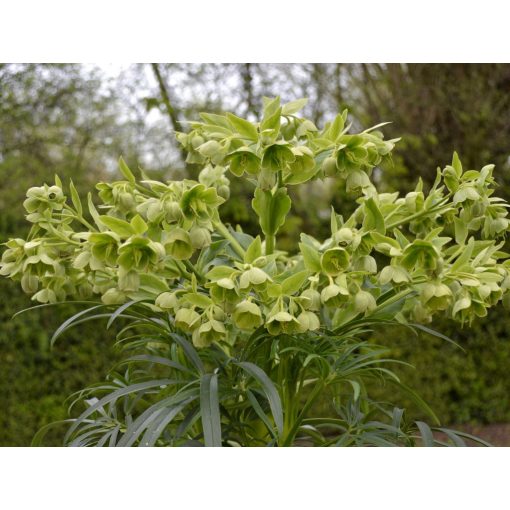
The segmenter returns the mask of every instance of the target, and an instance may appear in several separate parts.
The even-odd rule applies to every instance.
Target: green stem
[[[240,244],[232,235],[224,224],[219,219],[218,221],[214,221],[214,225],[217,230],[225,239],[229,241],[233,248],[240,257],[244,259],[245,254],[245,250]]]
[[[316,400],[321,394],[326,384],[324,381],[320,380],[316,385],[310,394],[307,400],[296,419],[293,425],[289,431],[286,435],[283,441],[283,446],[291,446],[300,427],[305,417],[307,412]]]
[[[189,260],[184,260],[183,263],[184,265],[188,270],[189,271],[195,275],[199,281],[204,281],[204,277],[193,265]]]
[[[431,208],[413,214],[402,220],[390,224],[385,228],[390,229],[395,228],[399,226],[410,222],[421,217],[434,213],[438,212],[441,208],[445,206],[451,194],[446,195],[440,202]]]
[[[275,235],[267,235],[265,239],[265,253],[266,255],[270,255],[274,253],[276,238],[275,240]]]

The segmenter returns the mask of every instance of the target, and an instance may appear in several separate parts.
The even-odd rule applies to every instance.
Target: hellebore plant
[[[478,170],[464,170],[456,153],[451,164],[438,171],[434,186],[426,193],[421,182],[409,194],[378,193],[371,180],[372,170],[389,157],[397,140],[385,140],[378,126],[350,135],[346,110],[320,130],[309,120],[295,115],[307,102],[303,99],[282,105],[277,98],[265,100],[261,122],[251,122],[233,115],[201,114],[201,122],[190,122],[190,132],[177,133],[177,139],[189,153],[188,162],[203,166],[197,181],[187,179],[165,183],[149,179],[143,172],[138,180],[121,159],[122,181],[97,184],[101,205],[96,207],[89,193],[85,207],[71,181],[66,193],[61,182],[29,189],[24,205],[33,226],[27,239],[10,239],[2,258],[0,273],[13,279],[43,307],[70,299],[87,306],[60,326],[51,339],[53,343],[67,329],[90,320],[107,319],[107,328],[117,321],[122,325],[116,342],[126,356],[105,381],[75,394],[64,444],[74,446],[182,446],[292,446],[304,439],[317,446],[464,445],[465,434],[441,428],[430,408],[393,373],[385,349],[370,342],[370,331],[392,325],[435,333],[424,325],[439,313],[467,324],[500,301],[509,301],[510,267],[501,248],[509,225],[506,202],[493,196],[495,184],[492,164]],[[319,240],[304,233],[292,254],[278,249],[277,236],[291,208],[290,187],[325,178],[342,178],[358,206],[348,219],[331,211],[331,237]],[[252,206],[260,225],[260,235],[253,237],[223,224],[218,209],[229,198],[229,173],[253,184]],[[367,383],[374,380],[407,391],[431,417],[434,425],[408,420],[400,408],[372,400]],[[44,430],[34,440],[38,445]]]

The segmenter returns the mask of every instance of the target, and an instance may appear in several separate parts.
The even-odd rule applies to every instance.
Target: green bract
[[[479,170],[464,170],[456,153],[427,194],[421,184],[401,198],[397,193],[379,193],[370,178],[373,169],[389,156],[397,140],[386,140],[376,128],[349,134],[346,111],[321,128],[295,114],[307,102],[300,100],[282,106],[278,98],[265,100],[262,119],[255,123],[232,115],[201,114],[201,121],[190,122],[190,132],[177,134],[177,139],[189,154],[187,161],[203,165],[197,180],[158,182],[143,175],[137,180],[121,159],[120,167],[126,180],[98,184],[98,200],[87,197],[88,213],[72,186],[69,201],[60,182],[28,190],[24,205],[32,227],[27,239],[10,239],[2,256],[0,274],[19,281],[24,291],[41,303],[95,298],[106,306],[124,305],[111,320],[118,317],[148,328],[147,336],[134,336],[146,362],[159,363],[180,373],[151,386],[146,378],[136,383],[150,395],[162,389],[161,403],[152,416],[147,408],[139,418],[129,418],[121,443],[166,441],[162,435],[173,419],[180,420],[180,428],[171,429],[171,444],[198,437],[207,444],[222,445],[221,425],[237,415],[237,423],[229,422],[229,444],[242,444],[250,436],[253,444],[291,444],[300,432],[327,444],[319,427],[305,418],[313,402],[327,386],[334,392],[341,386],[351,392],[350,410],[369,405],[363,378],[377,368],[379,350],[370,363],[356,365],[357,356],[370,358],[371,346],[352,347],[353,338],[367,330],[362,324],[428,322],[438,313],[464,323],[485,315],[489,307],[508,299],[510,264],[502,245],[509,226],[506,202],[493,196],[495,185],[491,164]],[[303,233],[298,247],[289,253],[278,250],[277,236],[291,209],[290,187],[329,177],[342,178],[357,207],[348,219],[331,212],[331,235],[325,240]],[[230,195],[227,171],[235,178],[245,177],[254,186],[252,206],[260,225],[260,236],[254,237],[221,222],[221,206]],[[336,424],[347,444],[347,403],[342,416],[322,425]],[[107,401],[81,415],[82,425],[98,410],[111,409]],[[396,430],[395,442],[403,441],[400,429]],[[220,419],[220,404],[227,412]],[[188,381],[190,372],[199,379]]]

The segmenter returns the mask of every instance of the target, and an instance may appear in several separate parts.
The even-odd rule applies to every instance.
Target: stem
[[[204,277],[193,265],[189,260],[184,260],[183,263],[186,268],[192,273],[195,274],[195,275],[199,281],[204,281]]]
[[[213,222],[216,229],[225,239],[229,241],[232,247],[243,260],[245,256],[245,250],[229,231],[225,225],[219,220]]]
[[[392,223],[385,228],[390,229],[395,228],[401,225],[409,222],[413,220],[429,214],[437,212],[441,207],[445,206],[447,202],[451,195],[451,193],[445,197],[437,204],[429,209],[417,212],[413,214],[402,220]]]
[[[266,236],[265,241],[266,245],[265,250],[265,255],[269,255],[273,254],[275,247],[275,235],[268,235],[270,236]]]
[[[313,389],[295,421],[291,429],[290,429],[283,442],[283,446],[291,446],[297,432],[301,424],[305,417],[306,413],[315,401],[321,394],[325,386],[326,385],[324,381],[320,380]]]

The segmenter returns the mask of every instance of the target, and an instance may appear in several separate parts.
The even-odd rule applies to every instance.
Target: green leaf
[[[379,233],[384,235],[386,230],[385,225],[384,219],[378,207],[373,198],[370,198],[364,201],[365,206],[366,214],[363,224],[363,228],[368,231],[373,230],[377,231]]]
[[[250,264],[262,255],[261,240],[259,235],[251,243],[246,251],[244,259],[244,263]]]
[[[416,425],[417,425],[421,435],[423,442],[424,446],[429,447],[434,447],[434,439],[432,431],[429,426],[425,423],[421,421],[416,421]]]
[[[87,195],[87,203],[89,211],[90,214],[97,226],[98,226],[99,230],[104,231],[105,229],[100,219],[100,216],[96,208],[93,203],[91,194],[90,191]]]
[[[308,99],[306,98],[302,98],[290,102],[283,105],[282,110],[282,115],[291,115],[298,112],[299,111],[308,103]]]
[[[227,117],[229,121],[236,131],[244,138],[254,141],[258,141],[258,132],[255,126],[250,122],[246,120],[236,116],[230,113],[227,113]]]
[[[134,184],[136,181],[136,179],[134,175],[129,168],[122,157],[122,155],[119,159],[119,168],[123,176],[130,182]]]
[[[77,191],[72,180],[71,180],[69,185],[70,187],[71,196],[72,202],[79,216],[83,216],[83,209],[82,204]]]
[[[252,207],[259,217],[260,226],[263,232],[266,236],[271,236],[275,235],[280,227],[284,224],[286,216],[291,207],[291,200],[288,195],[286,188],[279,188],[275,193],[257,188],[252,202]]]
[[[148,230],[148,226],[141,216],[138,214],[134,216],[130,222],[130,224],[135,233],[140,235],[144,233]]]
[[[214,447],[222,447],[221,419],[219,406],[218,383],[218,374],[206,374],[201,378],[200,389],[200,397],[201,417],[204,435],[205,446]]]
[[[320,253],[315,249],[311,246],[303,242],[299,244],[301,252],[303,256],[304,263],[307,268],[314,273],[319,273],[322,269],[320,259]]]
[[[235,364],[239,366],[260,384],[268,400],[277,429],[281,436],[283,433],[283,411],[280,397],[274,384],[264,371],[256,365],[250,362],[235,362]]]
[[[306,270],[297,273],[287,278],[283,281],[281,285],[283,294],[288,295],[296,294],[303,285],[307,279],[310,273]]]
[[[103,215],[99,217],[100,222],[109,229],[118,235],[125,238],[133,235],[136,233],[134,229],[127,221],[117,218],[110,216]]]

